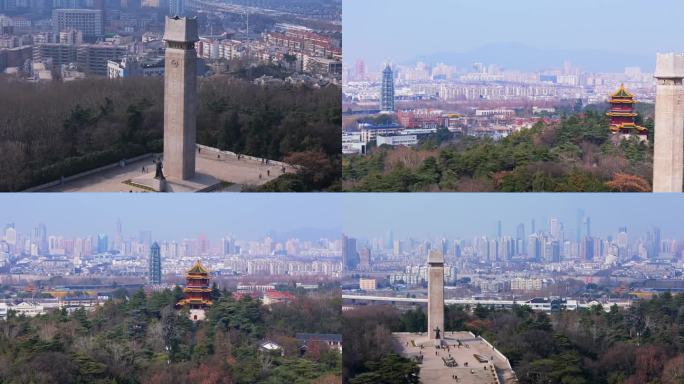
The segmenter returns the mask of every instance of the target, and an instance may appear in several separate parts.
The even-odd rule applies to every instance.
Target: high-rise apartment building
[[[343,267],[347,270],[353,270],[357,269],[359,262],[360,262],[356,244],[356,239],[347,237],[348,236],[343,235],[342,249],[343,259]]]
[[[585,236],[580,245],[580,258],[585,261],[593,261],[595,254],[595,242],[593,238],[589,236]]]
[[[76,54],[76,60],[79,66],[82,70],[96,75],[107,76],[108,72],[108,62],[111,60],[118,60],[125,56],[128,51],[128,46],[108,44],[86,44],[77,47]]]
[[[83,35],[83,39],[87,41],[93,41],[102,36],[104,32],[103,25],[103,14],[102,10],[96,9],[53,9],[52,21],[55,34],[70,29],[75,29],[81,31]]]
[[[100,234],[98,235],[97,244],[97,253],[104,253],[108,251],[109,250],[108,237],[106,234]]]
[[[524,223],[520,223],[516,228],[516,246],[517,254],[520,255],[526,254],[527,250],[527,246],[525,232],[525,227]]]
[[[184,0],[168,0],[168,11],[170,16],[184,16],[184,12],[185,2]]]

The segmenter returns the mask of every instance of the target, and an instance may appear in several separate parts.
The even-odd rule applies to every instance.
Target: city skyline
[[[605,54],[594,59],[597,65],[611,65],[610,58],[634,61],[630,63],[616,63],[623,66],[644,65],[649,72],[655,63],[655,53],[659,52],[684,50],[684,44],[677,37],[683,30],[677,19],[684,9],[684,4],[673,0],[659,2],[656,8],[652,4],[633,0],[592,2],[588,0],[550,3],[539,0],[516,2],[462,0],[458,2],[443,0],[429,0],[418,4],[404,0],[396,1],[380,0],[372,2],[357,1],[344,1],[343,10],[345,64],[351,67],[356,59],[365,59],[369,69],[376,70],[388,59],[395,63],[405,63],[426,56],[443,53],[478,53],[488,46],[504,44],[515,49],[526,45],[529,49],[568,55],[557,62],[560,67],[565,59],[582,63],[598,53]],[[624,22],[631,26],[638,25],[638,34],[629,33],[629,38],[619,39]],[[379,17],[391,10],[392,17]],[[429,13],[429,17],[416,17],[421,13]],[[556,14],[564,17],[547,17]],[[530,61],[538,60],[536,54]],[[504,59],[508,59],[507,54],[502,53]],[[638,18],[639,24],[631,23]],[[405,28],[410,21],[411,28]]]
[[[637,195],[595,194],[583,194],[580,201],[577,194],[489,194],[482,196],[478,194],[438,195],[436,194],[396,194],[349,196],[344,199],[343,234],[361,239],[384,238],[390,229],[395,239],[422,239],[443,237],[465,239],[484,235],[496,238],[498,221],[502,221],[502,234],[515,236],[517,225],[524,223],[526,234],[530,234],[531,219],[535,221],[537,231],[547,231],[552,217],[563,223],[566,237],[574,239],[578,210],[582,210],[585,217],[591,217],[591,236],[604,236],[617,234],[619,228],[626,227],[628,233],[640,236],[658,226],[664,238],[684,239],[684,231],[678,231],[679,212],[684,208],[684,202],[672,195],[654,195],[647,199],[648,205],[644,204],[644,198]],[[465,216],[469,220],[459,220]]]
[[[271,198],[264,199],[252,194],[236,194],[230,199],[224,199],[217,195],[210,194],[201,199],[195,199],[193,194],[139,194],[137,199],[129,199],[127,194],[5,194],[0,197],[0,204],[3,208],[0,217],[2,228],[13,222],[18,232],[29,233],[40,224],[44,224],[50,233],[65,236],[95,236],[100,233],[114,234],[118,220],[122,223],[124,236],[137,236],[140,231],[151,231],[155,241],[178,240],[203,234],[210,239],[217,240],[227,235],[246,240],[257,240],[274,233],[279,236],[292,237],[299,235],[304,239],[330,236],[340,232],[341,205],[338,195],[322,195],[272,194]],[[224,212],[220,216],[213,212]]]

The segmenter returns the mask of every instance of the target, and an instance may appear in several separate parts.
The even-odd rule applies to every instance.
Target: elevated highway
[[[590,308],[595,305],[600,304],[607,310],[614,304],[621,308],[626,308],[631,305],[631,301],[625,300],[611,300],[603,302],[598,302],[594,301],[581,303],[576,300],[567,299],[554,300],[543,298],[538,298],[527,300],[510,300],[488,299],[464,298],[462,299],[445,299],[445,305],[467,305],[474,306],[479,305],[506,308],[510,308],[516,305],[526,305],[535,310],[552,311],[560,309],[571,310],[575,310],[581,308]],[[414,298],[398,297],[355,295],[342,294],[343,302],[354,305],[359,304],[421,305],[427,305],[427,298]]]

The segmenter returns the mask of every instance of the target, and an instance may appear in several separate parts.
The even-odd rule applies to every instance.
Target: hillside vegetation
[[[214,384],[271,384],[278,383],[309,384],[332,384],[341,382],[341,357],[339,352],[328,349],[326,344],[311,345],[303,355],[294,336],[296,332],[340,333],[340,294],[322,294],[316,297],[299,296],[294,304],[276,304],[269,309],[247,296],[235,301],[228,292],[213,289],[214,304],[207,312],[207,320],[195,323],[189,320],[187,311],[176,311],[173,305],[184,295],[179,288],[147,295],[141,290],[129,296],[125,291],[92,313],[80,309],[70,314],[59,310],[34,318],[12,315],[5,321],[0,321],[0,382],[9,384],[30,383],[66,383],[135,384],[139,383],[180,384],[191,383]],[[258,345],[264,339],[275,341],[283,347],[283,354],[260,351]]]
[[[445,129],[415,148],[391,148],[384,146],[371,150],[367,156],[348,156],[343,159],[343,185],[345,190],[379,192],[455,191],[466,192],[643,192],[651,190],[652,166],[652,146],[635,138],[620,140],[610,134],[607,117],[602,113],[591,108],[583,112],[561,118],[560,122],[546,124],[539,122],[530,129],[522,130],[498,141],[486,138],[462,137],[450,141]],[[639,121],[650,129],[651,139],[653,131],[653,120]]]

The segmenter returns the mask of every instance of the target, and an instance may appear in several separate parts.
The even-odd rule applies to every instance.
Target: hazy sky
[[[497,221],[502,220],[504,234],[514,234],[516,225],[523,222],[529,234],[531,219],[535,219],[537,229],[547,229],[550,217],[557,217],[564,223],[567,236],[575,233],[577,209],[581,209],[591,218],[593,233],[597,235],[615,234],[619,226],[628,226],[628,233],[640,236],[655,225],[660,227],[664,235],[684,240],[684,197],[678,194],[488,194],[442,194],[438,193],[384,194],[347,193],[295,194],[96,194],[65,193],[61,194],[0,194],[0,228],[13,221],[20,232],[27,233],[39,222],[46,223],[49,233],[70,236],[94,235],[101,232],[113,234],[117,218],[121,219],[125,235],[136,236],[140,230],[152,230],[154,240],[177,240],[194,237],[202,233],[215,240],[229,233],[241,239],[257,239],[274,230],[281,234],[296,231],[307,233],[325,232],[331,236],[342,231],[356,237],[383,237],[391,228],[397,238],[442,236],[468,238],[479,235],[495,236]]]
[[[349,235],[362,238],[383,237],[389,229],[393,230],[395,238],[425,238],[433,236],[467,239],[479,235],[496,236],[497,221],[502,220],[503,234],[514,235],[517,224],[525,222],[526,234],[530,234],[530,220],[535,219],[537,229],[547,230],[550,217],[557,217],[563,222],[567,235],[573,236],[576,225],[577,210],[582,209],[591,219],[592,235],[616,234],[619,226],[626,226],[630,234],[640,236],[655,226],[660,226],[663,236],[684,240],[684,197],[680,194],[574,194],[564,193],[532,194],[466,194],[412,193],[408,194],[346,194],[344,202],[343,232]]]
[[[388,56],[394,62],[401,62],[421,55],[442,52],[464,52],[487,44],[507,42],[520,43],[543,49],[578,50],[599,50],[624,53],[653,55],[660,51],[684,51],[684,22],[684,0],[576,0],[568,1],[534,0],[344,0],[343,5],[344,60],[351,64],[358,58],[365,58],[370,69],[374,69]]]
[[[11,222],[15,223],[19,232],[27,233],[39,222],[45,223],[49,233],[68,235],[93,235],[101,232],[114,234],[117,217],[121,219],[124,234],[136,236],[140,230],[151,230],[155,240],[166,240],[190,238],[204,232],[211,240],[230,234],[243,239],[259,239],[272,229],[280,233],[304,229],[340,231],[341,207],[340,196],[335,194],[263,194],[259,193],[171,194],[118,194],[93,193],[35,194],[24,193],[20,194],[0,194],[0,228]]]

